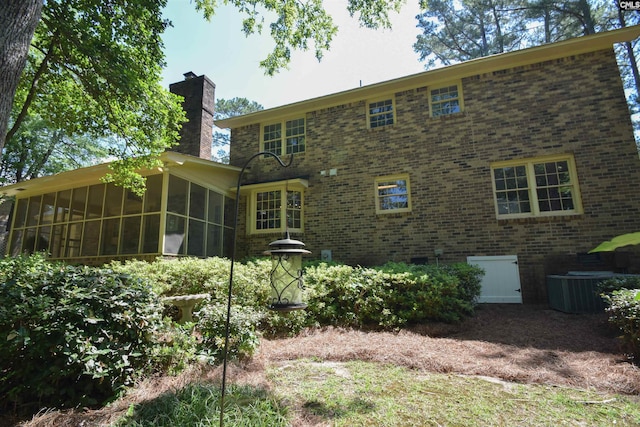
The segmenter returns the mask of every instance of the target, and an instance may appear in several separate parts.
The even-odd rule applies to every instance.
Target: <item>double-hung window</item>
[[[262,145],[261,150],[271,152],[278,155],[287,154],[294,154],[304,152],[306,147],[306,127],[304,117],[291,120],[286,120],[281,122],[264,125],[262,133]]]
[[[431,114],[432,117],[438,117],[458,113],[462,111],[462,93],[460,84],[452,84],[442,87],[436,87],[429,90],[429,102]]]
[[[393,98],[388,99],[378,100],[367,103],[367,116],[369,129],[372,129],[395,124],[395,107]]]
[[[571,155],[547,157],[495,163],[491,167],[495,203],[497,219],[512,218],[580,214],[582,210],[581,201],[574,160]]]
[[[405,174],[401,175],[396,175],[379,177],[375,179],[376,214],[408,212],[411,211],[411,202],[409,176]]]

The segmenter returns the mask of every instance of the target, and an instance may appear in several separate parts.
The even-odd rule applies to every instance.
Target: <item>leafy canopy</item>
[[[160,74],[165,62],[161,35],[168,24],[160,15],[166,0],[137,0],[128,2],[89,0],[49,0],[44,5],[17,91],[7,136],[7,145],[20,145],[20,136],[31,121],[37,120],[47,133],[57,133],[71,139],[82,137],[101,142],[110,137],[108,155],[115,159],[112,172],[104,178],[142,192],[145,180],[136,172],[136,168],[146,168],[158,165],[157,155],[177,142],[179,129],[184,117],[179,98],[161,87]]]

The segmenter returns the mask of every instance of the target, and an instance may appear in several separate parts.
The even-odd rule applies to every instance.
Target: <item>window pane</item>
[[[176,214],[186,215],[186,203],[188,184],[186,180],[170,175],[169,179],[168,198],[168,203],[167,208],[169,212],[178,213]]]
[[[36,240],[35,251],[38,252],[44,251],[45,252],[49,252],[49,245],[51,238],[51,226],[47,226],[45,227],[39,227]]]
[[[14,230],[12,234],[10,246],[10,252],[11,256],[19,256],[22,250],[23,232],[23,230]]]
[[[26,214],[27,210],[28,201],[27,197],[22,199],[18,199],[17,204],[15,208],[15,217],[14,228],[20,228],[24,227],[25,223]]]
[[[36,239],[36,228],[32,227],[25,230],[23,244],[21,252],[29,254],[33,253],[35,247]]]
[[[220,194],[210,190],[209,192],[208,211],[208,221],[218,224],[222,224],[223,214],[223,206],[224,196]]]
[[[86,218],[98,218],[102,217],[103,209],[104,198],[105,184],[99,184],[97,185],[93,185],[89,187],[87,208],[86,213]]]
[[[138,248],[140,239],[141,223],[141,216],[134,216],[132,217],[126,217],[122,219],[122,231],[120,245],[120,254],[134,254],[138,253]]]
[[[374,128],[393,124],[393,101],[391,99],[372,103],[369,104],[369,115],[370,127]]]
[[[123,209],[123,214],[126,215],[134,214],[138,214],[142,212],[142,204],[143,198],[135,194],[129,190],[125,190],[124,204]]]
[[[431,98],[432,116],[436,117],[460,112],[459,98],[457,85],[431,90]]]
[[[205,255],[204,247],[205,239],[205,222],[193,219],[189,219],[188,238],[188,243],[187,254],[200,257]]]
[[[120,218],[111,218],[103,221],[102,234],[102,243],[101,248],[100,255],[113,255],[118,253],[118,245],[120,234],[119,235],[120,227]]]
[[[143,225],[142,248],[142,253],[158,253],[160,225],[160,217],[159,213],[154,215],[145,215],[143,218]]]
[[[76,257],[80,255],[80,250],[82,234],[83,224],[81,223],[73,223],[69,225],[69,231],[65,246],[65,257]]]
[[[289,191],[287,194],[287,227],[295,229],[300,229],[302,226],[301,220],[302,198],[302,193],[294,191]]]
[[[229,198],[225,196],[224,199],[224,226],[233,228],[234,227],[236,200]]]
[[[377,186],[379,210],[386,210],[405,209],[409,207],[408,200],[407,181],[403,179],[397,179],[399,180],[378,181]]]
[[[38,224],[38,221],[40,212],[41,200],[42,196],[33,196],[29,198],[29,203],[27,213],[27,226],[34,226]]]
[[[282,139],[281,124],[277,122],[276,124],[266,125],[263,130],[263,144],[264,150],[279,155],[282,153]]]
[[[214,256],[222,256],[222,226],[214,224],[207,224],[207,248],[206,255],[211,257]]]
[[[297,119],[297,120],[286,121],[286,153],[288,154],[304,152],[305,150],[305,119]]]
[[[64,246],[66,239],[66,233],[67,227],[65,223],[60,225],[55,225],[53,228],[50,250],[52,258],[59,258],[64,256]]]
[[[162,187],[163,175],[159,174],[157,175],[152,175],[147,177],[145,199],[145,203],[144,212],[159,212],[161,207],[162,191]]]
[[[80,220],[84,219],[84,215],[86,203],[87,187],[82,187],[73,189],[72,203],[71,212],[71,216],[70,220]]]
[[[71,198],[71,190],[66,190],[58,192],[56,202],[55,214],[54,223],[63,222],[69,220],[69,210]]]
[[[189,215],[191,217],[201,219],[205,219],[205,203],[207,190],[203,187],[193,183],[191,183],[190,188]]]
[[[256,198],[256,205],[257,209],[256,216],[256,230],[271,229],[279,229],[281,226],[280,218],[281,214],[280,212],[281,206],[281,192],[279,191],[274,191],[257,193]]]
[[[41,212],[40,224],[50,224],[53,222],[54,210],[55,199],[56,193],[48,193],[43,195],[42,203]]]
[[[87,221],[84,226],[84,232],[82,240],[82,256],[94,256],[98,254],[99,240],[100,231],[101,227],[101,220],[93,220],[91,221]]]
[[[104,216],[107,217],[113,216],[117,216],[121,215],[122,210],[123,198],[123,188],[115,185],[111,183],[107,184],[105,202],[105,211]]]
[[[538,201],[538,205],[540,212],[553,212],[570,210],[574,210],[573,192],[573,188],[570,177],[568,163],[567,161],[559,161],[557,162],[549,162],[534,164],[534,170],[536,174],[536,178]]]
[[[183,217],[167,214],[165,237],[164,253],[171,254],[183,254],[184,252],[183,242],[185,237],[185,222]]]

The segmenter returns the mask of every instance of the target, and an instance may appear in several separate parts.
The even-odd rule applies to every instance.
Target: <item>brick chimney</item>
[[[170,85],[170,92],[184,97],[183,106],[188,122],[184,123],[180,132],[180,139],[179,144],[170,150],[206,159],[211,161],[211,149],[213,137],[213,123],[214,107],[215,85],[210,79],[203,75],[197,76],[191,71],[184,74],[185,80]]]

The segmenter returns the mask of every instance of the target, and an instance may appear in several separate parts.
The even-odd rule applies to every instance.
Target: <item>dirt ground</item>
[[[260,349],[251,361],[241,366],[233,365],[229,367],[228,380],[258,385],[269,386],[264,374],[265,367],[300,358],[310,358],[330,362],[362,360],[399,365],[425,371],[489,377],[506,381],[557,385],[633,395],[640,395],[640,368],[629,361],[616,337],[616,331],[609,326],[605,314],[566,314],[540,306],[518,305],[483,305],[477,308],[476,316],[459,325],[427,325],[397,332],[371,332],[333,328],[310,330],[294,338],[262,341]],[[131,403],[152,398],[167,390],[175,389],[195,379],[219,380],[220,368],[207,370],[197,369],[175,378],[156,378],[148,380],[130,394],[127,399],[102,410],[67,413],[49,412],[20,425],[26,427],[107,425],[125,412]]]

